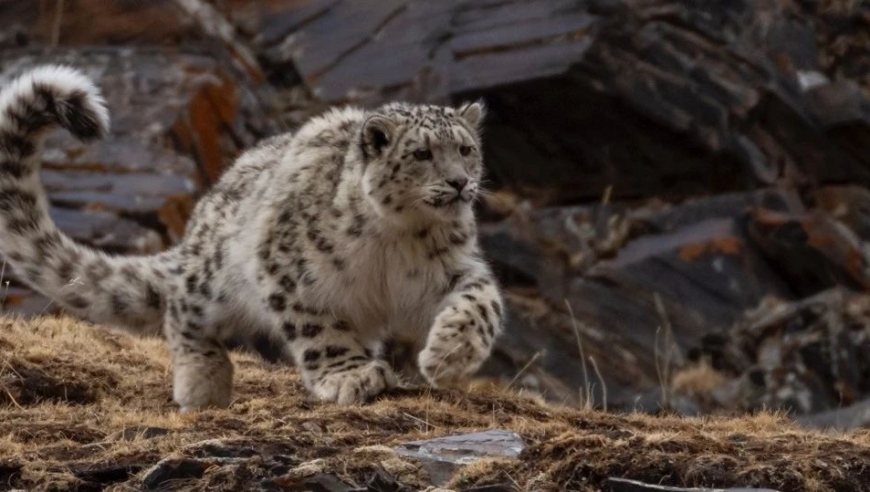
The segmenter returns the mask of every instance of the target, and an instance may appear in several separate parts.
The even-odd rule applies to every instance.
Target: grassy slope
[[[180,416],[171,401],[169,355],[161,341],[113,334],[70,319],[42,319],[30,322],[0,318],[0,478],[6,465],[25,465],[11,484],[36,489],[74,485],[77,479],[68,471],[93,463],[150,464],[206,439],[227,438],[252,446],[276,449],[304,460],[324,458],[323,467],[359,484],[383,460],[396,460],[382,448],[361,448],[488,428],[515,429],[530,446],[519,461],[482,463],[468,468],[454,486],[514,481],[524,489],[598,490],[607,476],[621,476],[678,485],[730,485],[763,486],[788,490],[870,490],[870,433],[828,434],[799,430],[783,419],[768,414],[736,419],[694,419],[608,414],[549,406],[509,392],[480,388],[468,392],[404,389],[363,407],[343,408],[307,401],[295,370],[270,366],[251,356],[236,353],[236,398],[230,409]],[[402,479],[421,488],[427,478],[413,465]],[[144,426],[168,429],[167,434],[150,438],[136,432]],[[177,485],[192,489],[202,488],[217,478],[207,473],[204,480]],[[137,486],[136,477],[125,485]]]

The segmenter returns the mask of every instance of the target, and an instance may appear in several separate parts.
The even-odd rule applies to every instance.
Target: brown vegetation
[[[547,405],[522,395],[477,384],[467,392],[420,389],[401,389],[367,406],[344,408],[309,401],[293,368],[268,365],[251,355],[236,353],[236,396],[231,408],[181,416],[171,401],[170,365],[166,349],[159,339],[139,339],[89,326],[69,318],[44,318],[28,321],[0,317],[0,488],[11,486],[39,490],[73,488],[91,489],[110,481],[116,489],[141,488],[145,470],[165,457],[201,456],[203,441],[215,439],[248,452],[290,457],[287,469],[269,474],[253,468],[244,473],[222,474],[219,465],[205,471],[201,479],[173,482],[175,489],[200,490],[213,486],[242,487],[267,480],[279,489],[316,472],[333,473],[351,483],[364,483],[377,469],[402,470],[401,481],[411,487],[424,489],[428,479],[418,464],[393,456],[389,448],[405,441],[492,428],[512,429],[529,445],[518,461],[483,461],[462,471],[449,486],[459,489],[487,483],[511,483],[522,490],[600,490],[609,475],[660,483],[699,486],[762,486],[786,490],[870,490],[870,433],[839,434],[802,431],[781,415],[761,414],[735,419],[608,414]]]

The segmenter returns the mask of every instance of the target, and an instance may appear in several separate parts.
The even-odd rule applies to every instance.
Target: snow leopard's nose
[[[467,177],[455,177],[446,180],[447,184],[448,184],[459,192],[461,193],[469,181]]]

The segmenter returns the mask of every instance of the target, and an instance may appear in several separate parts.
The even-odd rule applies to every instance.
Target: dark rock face
[[[816,3],[797,4],[763,1],[698,3],[688,2],[565,1],[484,3],[468,1],[431,2],[399,0],[368,5],[326,0],[293,6],[250,3],[231,9],[271,67],[292,66],[315,95],[328,102],[373,102],[397,98],[440,102],[481,97],[489,103],[486,148],[494,181],[551,203],[596,199],[611,185],[615,197],[661,196],[682,197],[701,192],[722,192],[772,184],[781,176],[808,182],[870,182],[867,153],[854,144],[867,129],[867,96],[851,80],[831,80],[830,47],[818,45],[818,32],[838,31],[837,43],[859,46],[868,29],[860,7],[838,12]],[[851,77],[865,83],[866,72],[852,69]]]
[[[44,177],[59,225],[76,239],[113,252],[147,254],[176,242],[194,201],[242,149],[333,104],[372,105],[394,99],[447,104],[481,97],[488,105],[485,147],[492,191],[480,206],[482,245],[504,284],[511,312],[507,331],[481,376],[569,403],[654,410],[665,407],[691,412],[773,407],[811,414],[870,397],[870,374],[858,361],[870,333],[862,306],[870,283],[867,243],[870,233],[870,7],[861,2],[751,0],[732,2],[589,0],[504,1],[500,2],[396,0],[373,2],[318,0],[302,2],[82,2],[59,18],[34,6],[0,0],[0,19],[13,27],[0,34],[0,82],[36,63],[62,61],[84,68],[104,87],[114,117],[109,139],[84,147],[61,134],[53,135],[44,156]],[[47,301],[26,291],[5,271],[4,310],[33,314],[52,310]],[[282,351],[263,340],[249,343],[276,360]]]
[[[680,206],[617,211],[611,207],[565,207],[516,212],[507,220],[484,229],[483,244],[511,294],[513,321],[497,356],[488,367],[488,374],[510,373],[504,365],[509,359],[517,370],[536,352],[548,375],[556,375],[564,384],[536,389],[561,398],[567,388],[585,387],[588,381],[608,386],[610,400],[629,404],[638,393],[657,385],[657,346],[663,349],[666,337],[672,337],[680,347],[696,347],[705,336],[725,330],[768,296],[791,297],[790,287],[755,246],[747,227],[747,211],[759,206],[766,210],[801,210],[800,202],[794,195],[772,189],[743,194],[729,194],[683,202]],[[578,345],[574,330],[575,322],[586,356],[594,359],[606,381],[598,381],[589,366],[586,376],[577,368]],[[681,364],[682,354],[675,352],[672,363]],[[599,241],[622,235],[621,241]],[[541,331],[548,331],[548,337],[540,337]]]
[[[716,389],[718,396],[733,395],[733,399],[714,403],[735,410],[754,410],[764,408],[787,408],[799,414],[811,414],[850,406],[870,391],[870,365],[863,355],[870,345],[868,336],[870,297],[840,288],[826,291],[794,303],[769,302],[762,308],[752,313],[726,333],[707,336],[690,356],[695,359],[706,358],[712,367],[728,378]]]

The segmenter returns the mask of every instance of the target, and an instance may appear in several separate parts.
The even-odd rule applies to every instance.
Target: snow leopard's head
[[[485,110],[482,102],[474,102],[457,108],[393,103],[380,108],[369,115],[361,129],[360,142],[364,163],[363,185],[366,195],[382,216],[404,219],[453,220],[462,215],[471,216],[472,205],[479,193],[483,170],[480,130]]]

